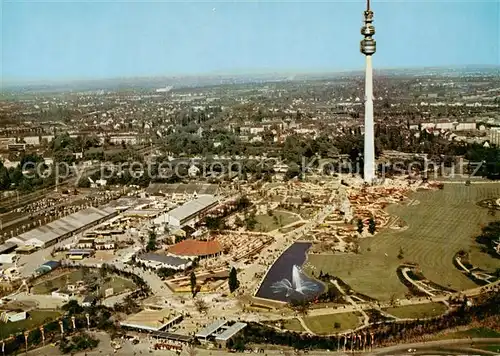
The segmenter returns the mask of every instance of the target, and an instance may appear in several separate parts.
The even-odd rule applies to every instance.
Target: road
[[[385,356],[394,355],[475,355],[499,355],[492,351],[485,351],[477,348],[492,345],[500,345],[500,339],[460,339],[454,340],[434,341],[393,346],[389,347],[361,352],[356,352],[356,354]],[[121,347],[114,355],[113,349],[110,345],[110,337],[103,332],[91,333],[100,340],[99,347],[91,351],[76,353],[75,356],[96,356],[113,355],[122,356],[155,355],[172,356],[177,355],[173,352],[164,350],[151,350],[151,346],[157,341],[144,339],[138,345],[131,345],[131,343],[125,340],[119,340]],[[51,346],[47,346],[28,352],[29,356],[43,356],[62,355],[57,347]],[[200,348],[196,350],[196,356],[218,356],[241,355],[228,352],[224,350],[209,350]],[[314,350],[305,355],[315,356],[338,355],[352,355],[352,352],[333,352],[326,350]],[[283,348],[278,346],[271,346],[273,349],[266,349],[264,353],[258,355],[283,355]],[[185,348],[180,356],[189,356]],[[416,349],[415,352],[409,353],[408,349]]]
[[[408,355],[408,349],[414,349],[417,351],[410,353],[414,355],[437,355],[441,354],[446,355],[499,355],[500,351],[500,346],[498,352],[488,351],[482,350],[477,347],[482,347],[490,345],[500,345],[500,339],[500,338],[481,339],[463,339],[451,340],[433,341],[400,345],[374,350],[371,355],[389,356],[390,355]]]

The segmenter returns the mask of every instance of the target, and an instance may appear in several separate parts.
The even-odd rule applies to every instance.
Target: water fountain
[[[314,293],[320,290],[320,285],[317,284],[311,281],[306,277],[298,265],[293,265],[292,270],[292,274],[291,281],[285,278],[277,282],[273,283],[271,287],[274,293],[285,293],[287,298],[297,293],[306,296],[307,294]]]

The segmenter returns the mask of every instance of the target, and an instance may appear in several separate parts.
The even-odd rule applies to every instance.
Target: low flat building
[[[27,317],[27,312],[25,311],[5,311],[0,314],[0,321],[5,322],[3,323],[11,322],[15,322],[25,320]]]
[[[66,254],[69,259],[76,260],[81,260],[84,258],[86,258],[91,256],[94,254],[94,250],[90,249],[70,249]]]
[[[24,233],[16,237],[16,239],[22,241],[24,245],[28,245],[45,248],[70,237],[82,231],[98,224],[117,215],[117,211],[111,207],[99,208],[92,207],[80,211],[57,220]]]
[[[221,331],[223,328],[227,323],[227,321],[223,320],[216,320],[216,321],[210,324],[195,334],[195,337],[204,342],[209,341],[211,337]]]
[[[109,238],[102,238],[98,239],[95,239],[94,242],[94,246],[95,250],[111,250],[115,248],[115,243],[113,239]]]
[[[243,330],[247,325],[246,323],[238,322],[236,322],[221,333],[215,336],[215,341],[218,345],[222,347],[226,347],[229,340],[230,340]]]
[[[76,296],[75,292],[64,289],[58,289],[60,290],[53,291],[50,295],[54,298],[61,299],[65,301],[68,301],[76,298]]]
[[[230,340],[246,327],[247,323],[237,322],[231,324],[225,320],[217,320],[200,331],[194,335],[199,341],[204,342],[214,341],[221,347],[226,347],[229,340]]]
[[[178,323],[182,321],[183,316],[175,313],[170,309],[154,310],[147,310],[147,309],[133,315],[131,315],[126,319],[119,322],[122,327],[133,329],[147,331],[163,331]]]
[[[155,225],[164,226],[167,224],[173,229],[180,228],[186,225],[195,223],[198,219],[200,215],[218,205],[218,198],[212,195],[203,195],[180,206],[158,217],[154,221]]]

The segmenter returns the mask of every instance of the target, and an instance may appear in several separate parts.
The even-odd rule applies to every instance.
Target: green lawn
[[[408,318],[427,318],[441,315],[446,312],[447,308],[444,304],[440,303],[425,303],[427,304],[422,304],[403,306],[387,308],[383,310],[392,315],[396,317],[405,319]]]
[[[439,337],[436,338],[440,340],[445,339],[452,339],[475,338],[500,338],[500,332],[496,331],[492,329],[480,327],[481,328],[474,328],[466,330],[453,332],[437,336]]]
[[[281,227],[292,223],[299,220],[296,216],[288,212],[282,211],[276,210],[278,211],[273,211],[273,216],[269,216],[268,214],[262,215],[257,215],[256,217],[257,223],[252,231],[267,232],[277,229]]]
[[[356,313],[338,313],[340,314],[335,314],[316,316],[307,316],[303,318],[305,323],[312,332],[319,335],[326,335],[333,334],[344,331],[353,329],[361,325],[360,316]],[[335,323],[338,323],[339,328],[335,328]]]
[[[62,288],[68,284],[73,284],[78,281],[83,280],[83,275],[82,270],[76,270],[63,275],[62,275],[50,280],[41,283],[33,286],[31,292],[34,294],[49,294],[52,289],[56,288]],[[114,292],[115,294],[123,292],[127,289],[134,290],[136,285],[131,281],[127,279],[122,278],[118,276],[109,276],[112,278],[109,281],[99,286],[102,292],[109,288],[114,288]],[[95,272],[97,275],[99,274]]]
[[[496,343],[498,344],[486,345],[474,345],[474,348],[477,349],[493,352],[497,353],[497,355],[500,354],[500,344]]]
[[[425,277],[438,284],[460,290],[476,287],[474,283],[454,267],[452,260],[455,253],[461,249],[471,252],[471,264],[487,270],[500,267],[500,259],[496,259],[480,251],[480,246],[473,240],[481,231],[481,226],[496,219],[488,215],[488,210],[480,207],[476,203],[482,199],[500,197],[500,183],[498,184],[482,184],[467,186],[459,184],[445,184],[444,190],[430,191],[418,191],[410,197],[419,201],[419,205],[391,205],[386,209],[390,214],[398,216],[408,224],[409,228],[403,231],[386,230],[374,236],[360,241],[360,254],[322,255],[309,255],[307,264],[315,267],[319,271],[340,277],[356,291],[381,300],[389,300],[393,294],[396,298],[403,298],[408,289],[397,278],[396,270],[401,261],[397,257],[401,247],[404,252],[404,261],[414,262],[419,264]]]
[[[62,315],[59,311],[46,310],[34,310],[29,312],[26,320],[15,322],[4,323],[0,322],[0,338],[5,338],[12,334],[23,332],[27,330],[35,328],[46,322],[44,321],[51,321]]]
[[[300,332],[304,332],[305,331],[300,322],[298,319],[286,319],[284,323],[284,329],[292,331]]]

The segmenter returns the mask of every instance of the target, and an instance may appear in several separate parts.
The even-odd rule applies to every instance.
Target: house
[[[51,295],[54,298],[61,299],[65,301],[68,301],[76,298],[76,296],[74,292],[64,289],[59,289],[57,290],[52,292]]]

